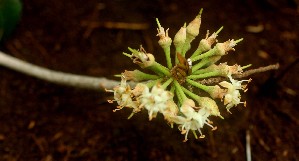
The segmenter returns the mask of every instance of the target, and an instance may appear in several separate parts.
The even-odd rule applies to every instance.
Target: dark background
[[[163,27],[170,28],[170,36],[173,37],[176,31],[186,22],[190,22],[200,10],[204,7],[200,37],[204,38],[207,30],[213,32],[222,26],[225,26],[218,38],[220,42],[230,39],[245,38],[242,42],[235,47],[236,52],[231,52],[222,60],[232,64],[237,63],[241,65],[253,64],[253,68],[280,63],[281,69],[251,76],[253,80],[249,85],[249,91],[242,95],[242,100],[247,100],[247,107],[238,106],[230,111],[234,114],[223,113],[225,119],[211,118],[218,129],[214,131],[204,127],[205,139],[195,140],[191,134],[187,143],[182,143],[183,137],[175,126],[172,130],[161,117],[148,122],[147,113],[139,113],[129,120],[126,119],[132,110],[123,110],[113,113],[115,106],[104,102],[110,96],[105,93],[55,85],[0,67],[0,160],[19,161],[83,160],[87,161],[104,160],[108,161],[123,160],[220,160],[224,161],[235,160],[246,160],[245,145],[246,130],[251,136],[252,160],[271,161],[299,161],[298,128],[299,123],[298,114],[299,71],[298,58],[299,45],[298,40],[299,26],[298,1],[294,0],[233,0],[219,1],[177,0],[171,1],[163,0],[141,1],[117,0],[113,1],[81,0],[55,0],[49,1],[23,0],[23,16],[13,35],[2,45],[1,50],[23,60],[51,69],[78,74],[113,78],[113,74],[118,74],[126,69],[136,69],[129,59],[121,54],[129,46],[137,49],[141,43],[147,51],[155,54],[159,61],[165,62],[162,52],[157,43],[155,18],[158,17]],[[98,27],[88,30],[93,22],[101,24],[108,22],[147,23],[149,27],[143,30],[115,29],[104,27]],[[257,33],[248,30],[248,26],[258,26],[263,29]],[[197,46],[199,39],[192,46]]]

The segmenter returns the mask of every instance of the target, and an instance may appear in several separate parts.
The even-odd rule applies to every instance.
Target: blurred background
[[[188,143],[183,143],[184,136],[175,127],[171,129],[161,116],[149,122],[146,113],[140,113],[127,120],[131,110],[112,111],[116,107],[104,101],[111,96],[105,93],[55,85],[0,67],[0,160],[15,161],[25,161],[78,160],[90,161],[103,160],[107,161],[138,160],[203,160],[207,161],[218,160],[246,160],[246,135],[250,137],[251,152],[253,160],[284,161],[288,160],[293,161],[299,160],[298,132],[299,122],[298,116],[299,68],[298,60],[299,54],[299,4],[297,0],[228,0],[224,1],[168,0],[137,1],[121,0],[70,0],[58,1],[22,0],[22,15],[14,31],[2,40],[0,50],[15,57],[47,68],[70,73],[112,78],[126,69],[131,70],[137,67],[126,57],[122,55],[122,51],[127,51],[127,47],[138,48],[141,44],[149,52],[153,53],[159,62],[165,62],[162,51],[158,45],[158,41],[155,18],[159,18],[160,22],[164,28],[170,28],[169,33],[171,38],[185,22],[190,22],[203,7],[200,35],[193,43],[193,51],[200,40],[205,37],[207,30],[211,33],[224,26],[218,38],[219,42],[234,39],[245,38],[235,47],[236,51],[222,58],[222,62],[227,62],[232,65],[236,63],[242,65],[253,64],[252,68],[280,63],[281,69],[251,76],[253,80],[249,85],[249,91],[241,95],[243,100],[247,100],[247,108],[239,106],[231,110],[232,114],[223,111],[224,121],[217,118],[210,118],[219,129],[212,131],[208,128],[204,129],[205,139],[196,140],[190,135]]]

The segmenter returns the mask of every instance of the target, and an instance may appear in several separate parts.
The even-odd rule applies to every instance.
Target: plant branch
[[[236,79],[240,78],[244,78],[256,73],[266,72],[267,71],[271,70],[275,70],[279,69],[279,64],[277,63],[278,64],[268,65],[270,66],[261,67],[254,69],[248,70],[242,73],[243,74],[238,74],[232,75],[232,78]],[[227,78],[221,77],[212,77],[214,78],[204,79],[200,81],[198,81],[199,83],[204,84],[216,84],[223,81],[227,80]]]
[[[35,65],[29,63],[19,59],[13,57],[6,54],[1,51],[0,52],[0,65],[19,72],[41,79],[54,83],[69,86],[73,86],[73,87],[90,89],[103,91],[106,89],[111,89],[116,86],[119,85],[119,81],[110,80],[106,78],[102,77],[95,77],[80,75],[73,74],[56,71],[45,68]]]

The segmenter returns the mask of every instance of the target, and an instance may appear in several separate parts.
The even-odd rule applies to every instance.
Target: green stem
[[[183,92],[189,96],[194,100],[199,100],[200,98],[201,97],[193,93],[184,87],[182,87]]]
[[[190,79],[186,79],[187,83],[191,84],[191,85],[196,87],[208,93],[212,92],[211,91],[211,88],[208,86],[201,84]]]
[[[199,55],[192,58],[191,57],[192,62],[198,61],[198,60],[212,56],[216,53],[216,48],[214,48],[204,53]]]
[[[192,73],[192,75],[197,75],[205,73],[208,73],[214,70],[211,68],[209,67],[211,66],[208,67],[204,69],[200,69]]]
[[[195,80],[194,79],[208,78],[206,77],[220,76],[221,74],[221,72],[217,71],[212,71],[214,72],[210,72],[196,75],[193,74],[187,77],[187,78]]]
[[[173,84],[170,89],[170,92],[174,94],[175,88],[175,86]]]
[[[178,99],[179,104],[182,105],[183,103],[183,101],[178,90],[178,89],[175,88],[176,95]]]
[[[134,81],[134,79],[138,81],[138,82],[146,80],[154,80],[160,78],[159,76],[145,73],[138,70],[133,70],[135,71],[130,71],[128,72],[133,72],[133,74],[135,78],[133,78]]]
[[[183,103],[187,98],[182,89],[180,84],[179,84],[177,80],[174,80],[174,84],[176,89],[179,94],[179,95],[182,100]]]
[[[214,63],[218,61],[221,57],[222,56],[214,56],[206,58],[203,59],[198,63],[192,67],[192,73],[196,72],[197,70],[207,65],[213,64]]]
[[[247,64],[249,65],[243,66],[240,68],[243,70],[253,65],[251,64]]]
[[[197,48],[190,58],[192,59],[190,60],[195,59],[193,58],[201,54],[202,52],[207,51],[206,49],[202,48]]]
[[[164,51],[166,58],[168,70],[169,69],[173,68],[172,67],[172,65],[170,53],[170,46],[168,47],[163,48],[164,50]]]
[[[181,54],[184,58],[186,53],[191,47],[191,43],[194,38],[192,39],[193,38],[189,38],[188,34],[186,40],[182,49],[182,50]]]
[[[132,55],[127,53],[123,52],[123,56],[124,55],[130,58],[132,57]]]
[[[198,137],[195,130],[192,130],[193,134],[196,140],[197,138],[198,140]]]
[[[165,89],[168,87],[173,80],[173,78],[169,78],[166,82],[163,83],[162,88]]]
[[[243,38],[241,38],[237,40],[234,42],[237,44],[243,40]]]
[[[147,68],[153,71],[161,76],[161,72],[163,76],[164,75],[170,77],[171,75],[171,74],[168,68],[167,68],[156,62],[153,62],[155,63]]]

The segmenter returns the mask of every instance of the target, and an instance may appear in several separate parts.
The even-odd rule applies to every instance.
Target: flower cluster
[[[196,139],[199,132],[199,139],[204,137],[201,130],[205,125],[210,126],[214,131],[217,127],[209,120],[210,115],[222,118],[216,101],[222,102],[228,112],[233,107],[241,103],[245,104],[245,102],[241,102],[241,96],[240,91],[246,91],[246,85],[242,85],[243,82],[248,82],[251,80],[235,80],[234,75],[242,74],[243,70],[251,65],[244,66],[236,65],[229,66],[225,63],[217,63],[220,59],[230,51],[235,51],[234,47],[243,39],[235,40],[231,39],[220,44],[216,38],[223,27],[210,35],[208,30],[205,38],[200,41],[196,50],[189,55],[187,52],[191,49],[191,43],[198,35],[201,22],[202,9],[199,14],[188,25],[184,24],[174,37],[173,41],[168,34],[168,29],[164,30],[157,18],[159,43],[165,54],[167,66],[165,66],[155,61],[154,55],[146,52],[141,46],[139,50],[129,48],[131,54],[126,53],[122,53],[132,59],[134,63],[152,73],[145,73],[139,70],[126,71],[121,74],[121,84],[108,92],[114,92],[114,100],[109,100],[110,103],[117,102],[117,111],[125,107],[132,109],[132,113],[129,118],[142,110],[147,109],[150,121],[160,113],[170,125],[176,124],[181,132],[185,137],[184,141],[187,141],[189,133],[191,129]],[[171,54],[171,45],[174,44],[175,50],[175,54]],[[127,81],[137,82],[137,84],[130,86]],[[202,81],[211,79],[206,83],[201,83]],[[206,96],[201,96],[204,91]]]

